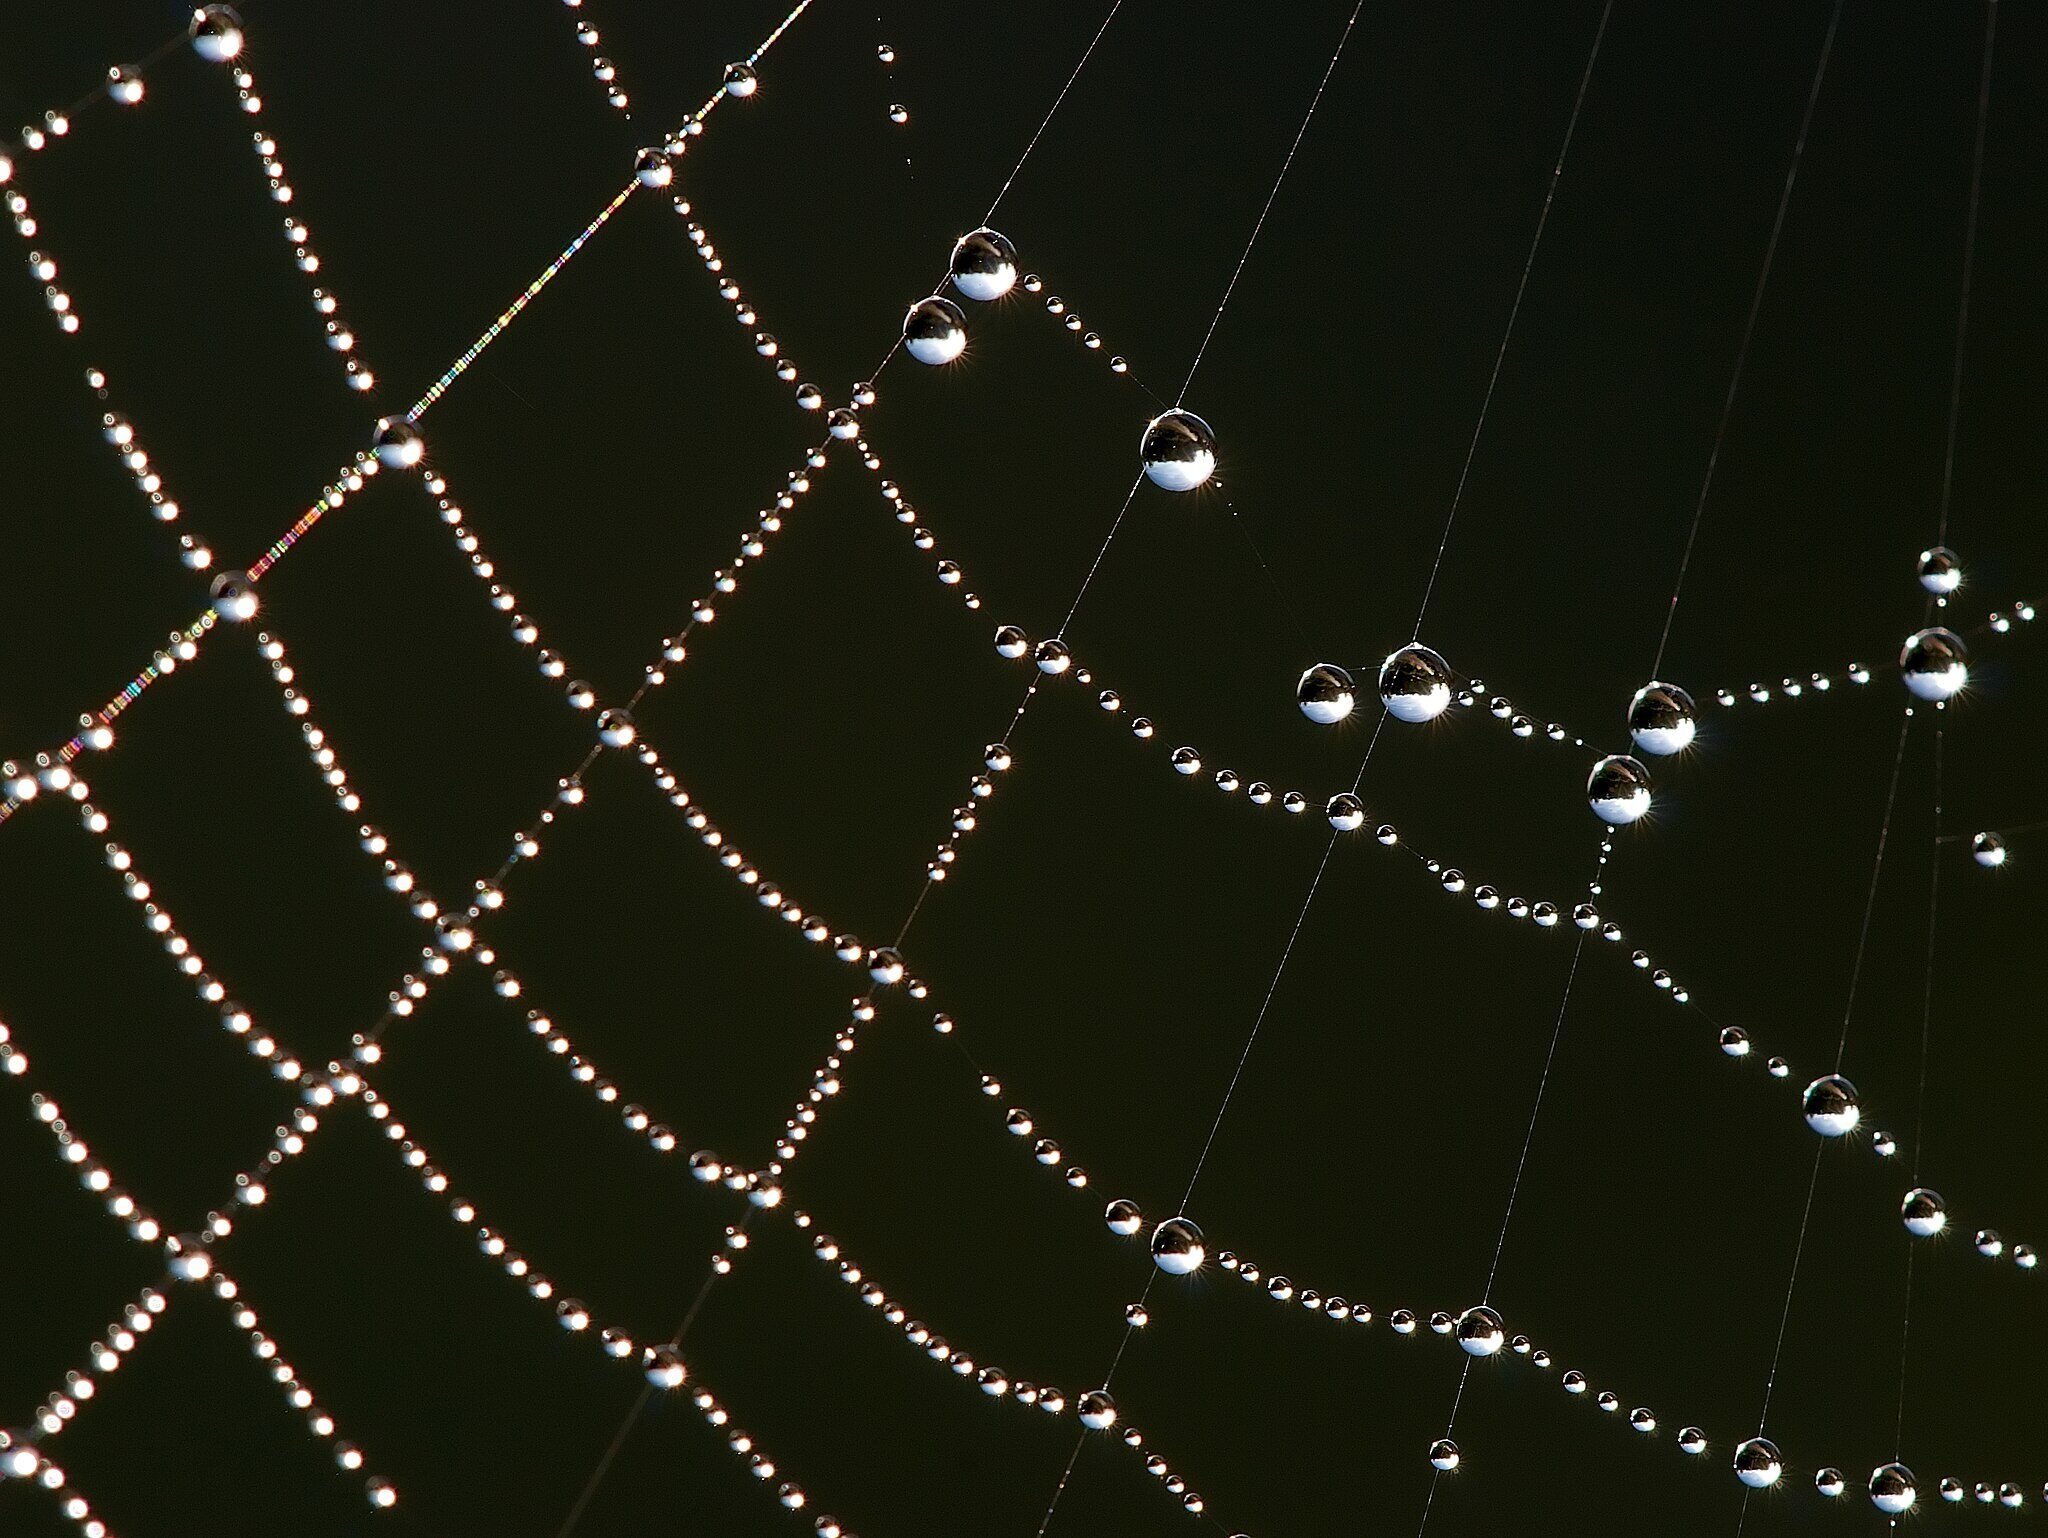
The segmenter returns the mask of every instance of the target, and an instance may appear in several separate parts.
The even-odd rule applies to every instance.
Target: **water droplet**
[[[1852,1083],[1840,1075],[1831,1074],[1812,1081],[1803,1094],[1803,1113],[1809,1126],[1824,1137],[1840,1137],[1854,1130],[1860,1118],[1860,1107],[1856,1089]]]
[[[1015,247],[1009,239],[995,230],[983,227],[961,237],[953,248],[950,270],[953,284],[964,297],[979,302],[993,301],[1008,293],[1015,284],[1018,276]]]
[[[1917,1486],[1914,1475],[1904,1464],[1894,1462],[1881,1465],[1873,1471],[1868,1486],[1871,1499],[1878,1510],[1890,1515],[1901,1514],[1911,1509],[1917,1497]]]
[[[660,149],[648,148],[640,151],[636,158],[634,168],[636,180],[640,186],[652,189],[668,186],[673,178],[673,169],[668,155]]]
[[[1349,672],[1335,664],[1318,663],[1305,670],[1297,683],[1297,704],[1309,721],[1324,725],[1333,724],[1347,718],[1355,706],[1353,682]]]
[[[1388,713],[1403,722],[1418,723],[1436,719],[1451,702],[1450,669],[1441,656],[1429,648],[1412,643],[1390,654],[1381,665],[1378,684],[1380,698]]]
[[[253,618],[259,608],[255,586],[244,572],[223,572],[214,578],[210,586],[210,597],[215,610],[224,621],[239,622]]]
[[[1783,1472],[1783,1464],[1778,1448],[1768,1439],[1757,1437],[1744,1440],[1736,1449],[1733,1464],[1737,1478],[1744,1485],[1754,1489],[1768,1488],[1778,1482]]]
[[[1083,1394],[1077,1402],[1077,1414],[1082,1426],[1092,1430],[1105,1430],[1115,1423],[1117,1416],[1115,1401],[1107,1389],[1095,1389]]]
[[[1901,1211],[1902,1220],[1909,1233],[1919,1237],[1929,1237],[1939,1233],[1945,1228],[1947,1220],[1944,1200],[1937,1192],[1926,1188],[1915,1188],[1907,1193],[1902,1202]]]
[[[1057,639],[1049,639],[1039,643],[1033,653],[1034,661],[1041,673],[1054,676],[1067,672],[1073,663],[1069,649],[1064,642]]]
[[[1944,597],[1956,591],[1962,580],[1962,571],[1959,560],[1953,552],[1943,546],[1935,546],[1923,551],[1918,558],[1917,574],[1920,585],[1929,593]]]
[[[1216,467],[1216,445],[1213,431],[1203,419],[1186,410],[1174,407],[1150,421],[1141,438],[1141,458],[1146,476],[1163,489],[1176,492],[1191,491],[1210,479]]]
[[[192,47],[201,58],[216,63],[231,60],[241,53],[244,43],[240,17],[230,6],[212,3],[195,11],[189,25],[189,34]]]
[[[1653,681],[1637,691],[1631,702],[1628,717],[1628,728],[1635,746],[1641,751],[1658,756],[1670,756],[1681,752],[1693,742],[1696,728],[1694,701],[1686,691],[1674,685]]]
[[[1162,1222],[1154,1229],[1151,1240],[1152,1255],[1159,1269],[1169,1275],[1188,1275],[1200,1268],[1206,1257],[1206,1248],[1201,1229],[1185,1217],[1173,1217]]]
[[[688,1376],[680,1352],[671,1347],[661,1346],[647,1349],[644,1355],[645,1376],[650,1384],[659,1389],[670,1390],[680,1387]]]
[[[1967,651],[1959,637],[1947,629],[1932,627],[1917,632],[1907,640],[1900,654],[1902,681],[1915,697],[1930,701],[1945,701],[1959,692],[1967,682]]]
[[[1481,1357],[1494,1355],[1501,1350],[1505,1340],[1504,1324],[1498,1313],[1489,1307],[1475,1306],[1464,1311],[1457,1320],[1456,1331],[1459,1344],[1468,1354]]]
[[[1650,810],[1652,798],[1650,776],[1640,761],[1623,755],[1609,755],[1596,764],[1587,782],[1588,801],[1596,816],[1611,825],[1625,825],[1635,822]]]
[[[932,296],[920,301],[908,311],[903,326],[903,335],[906,348],[917,361],[930,365],[943,365],[957,359],[966,348],[967,338],[964,313],[948,299]]]
[[[425,451],[424,438],[408,417],[386,417],[377,423],[373,439],[374,451],[380,464],[390,469],[407,469],[415,467],[422,461]]]
[[[1362,801],[1355,795],[1346,791],[1330,798],[1326,806],[1326,816],[1334,830],[1347,832],[1360,828],[1365,821],[1366,811]]]

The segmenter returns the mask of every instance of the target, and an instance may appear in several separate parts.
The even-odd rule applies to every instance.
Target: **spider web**
[[[623,1108],[630,1104],[624,1086],[631,1076],[620,1072],[621,1089],[608,1095],[607,1070],[586,1059],[578,1029],[572,1022],[556,1021],[519,972],[512,971],[513,945],[504,945],[505,955],[483,956],[498,948],[489,939],[496,905],[478,908],[451,924],[448,915],[461,915],[474,898],[489,903],[502,893],[507,909],[517,908],[521,868],[582,816],[581,801],[602,798],[613,788],[600,775],[619,775],[599,763],[605,749],[576,745],[562,759],[561,788],[546,807],[519,821],[521,838],[516,838],[501,860],[486,868],[479,887],[459,878],[437,889],[436,915],[419,920],[433,928],[434,941],[416,962],[402,963],[407,975],[398,981],[385,1016],[360,1034],[358,1062],[336,1061],[316,1067],[319,1053],[293,1056],[293,1047],[281,1039],[270,1040],[266,1023],[252,1020],[245,1030],[232,1011],[226,1017],[230,1035],[275,1076],[295,1089],[307,1084],[305,1109],[286,1117],[271,1155],[247,1167],[236,1190],[267,1189],[272,1176],[283,1179],[282,1168],[295,1168],[300,1153],[335,1135],[330,1129],[364,1113],[373,1132],[383,1135],[416,1172],[424,1171],[431,1195],[451,1196],[461,1188],[452,1184],[447,1190],[437,1189],[433,1154],[421,1138],[392,1132],[406,1096],[383,1089],[382,1047],[388,1033],[396,1047],[406,1035],[415,1006],[425,1012],[424,998],[481,965],[476,976],[487,980],[498,1000],[523,1015],[536,1010],[541,1018],[529,1023],[547,1055],[593,1093],[594,1100],[623,1121],[633,1135],[680,1160],[696,1143],[679,1134],[669,1133],[652,1108],[644,1116]],[[667,653],[688,653],[699,641],[700,632],[710,631],[729,603],[735,607],[744,601],[743,590],[753,580],[753,562],[769,568],[770,554],[785,542],[804,537],[806,516],[832,478],[849,479],[865,473],[895,509],[907,511],[902,521],[922,555],[934,562],[948,558],[948,547],[926,538],[923,522],[907,492],[892,480],[881,480],[882,467],[866,468],[854,457],[880,441],[869,429],[847,447],[835,445],[821,433],[803,456],[794,456],[780,479],[763,488],[769,499],[762,519],[741,527],[737,558],[729,558],[664,643],[660,657],[635,689],[594,701],[586,708],[594,719],[605,706],[636,707],[666,686],[671,673],[680,677],[690,664]],[[809,1171],[802,1157],[815,1118],[827,1115],[840,1088],[840,1074],[858,1071],[851,1043],[858,1041],[867,1023],[858,1004],[835,1050],[811,1079],[812,1091],[802,1095],[771,1163],[756,1169],[743,1148],[716,1157],[721,1174],[731,1173],[735,1199],[744,1194],[760,1198],[759,1202],[734,1200],[725,1247],[710,1274],[720,1275],[728,1265],[746,1264],[756,1227],[771,1220],[763,1215],[791,1216],[813,1252],[883,1313],[895,1308],[894,1294],[876,1292],[880,1285],[861,1270],[859,1261],[841,1246],[818,1235],[818,1226],[806,1213],[786,1213],[783,1180],[796,1170]],[[854,971],[857,982],[872,961],[871,952],[899,937],[887,918],[862,938],[828,924],[816,939],[805,933],[811,911],[781,884],[795,872],[787,860],[757,868],[745,852],[730,849],[723,831],[687,789],[694,767],[683,752],[672,765],[643,738],[610,750],[615,755],[638,759],[648,782],[669,800],[680,821],[758,901],[759,906],[775,911],[793,936],[802,936],[813,947],[825,948]],[[193,923],[189,943],[180,919],[171,917],[167,904],[149,909],[153,893],[138,888],[149,880],[121,839],[129,819],[97,800],[71,796],[66,769],[82,774],[96,766],[84,734],[49,753],[34,802],[26,800],[26,785],[9,797],[9,813],[30,807],[28,815],[39,822],[64,798],[77,800],[109,821],[91,831],[118,846],[111,852],[117,878],[125,883],[124,890],[151,919],[164,915],[164,925],[157,931],[176,964],[202,983],[214,975],[203,964],[190,965],[191,952],[209,928],[203,921]],[[378,775],[365,774],[360,783],[373,788],[363,791],[342,755],[360,751],[351,743],[329,737],[309,682],[298,675],[283,625],[273,626],[262,613],[247,626],[257,632],[264,661],[281,696],[305,733],[304,746],[351,822],[374,826]],[[501,603],[501,595],[509,586],[461,510],[465,506],[463,485],[453,481],[458,455],[444,452],[433,433],[430,413],[441,399],[430,390],[416,409],[434,442],[422,480],[434,511],[452,532],[457,548],[507,624],[515,625],[527,612],[519,599]],[[318,498],[307,504],[304,516],[270,546],[268,558],[280,569],[286,557],[294,561],[305,559],[296,553],[304,539],[311,550],[326,535],[323,525],[331,517],[338,522],[352,510],[356,499],[379,500],[416,492],[385,483],[395,477],[391,469],[376,470],[359,452],[340,464]],[[832,1519],[817,1517],[817,1497],[789,1471],[774,1465],[772,1454],[745,1438],[735,1436],[727,1418],[733,1412],[705,1386],[699,1373],[682,1389],[721,1435],[732,1452],[764,1487],[811,1524]],[[173,688],[178,669],[223,646],[214,610],[203,611],[178,632],[194,648],[191,656],[182,656],[176,644],[137,677],[137,682],[111,698],[98,714],[99,722],[126,731],[121,718],[130,706],[158,688]],[[1071,1150],[1047,1146],[1046,1129],[998,1089],[984,1096],[1009,1129],[1053,1175],[1074,1182]],[[670,189],[642,186],[635,182],[606,204],[543,272],[545,284],[566,270],[569,260],[582,261],[586,241],[593,252],[612,215],[631,199],[670,195]],[[359,833],[389,886],[415,905],[423,901],[429,882],[410,867],[398,868],[404,853],[393,841]],[[232,1307],[249,1301],[239,1290],[227,1291],[232,1285],[235,1240],[231,1234],[205,1246],[218,1251],[215,1273],[204,1280],[227,1306],[237,1328],[243,1328],[258,1348],[259,1361],[264,1338],[251,1333],[261,1330],[261,1317],[244,1325],[234,1320]],[[198,1289],[152,1280],[139,1305],[142,1318],[180,1317],[206,1305],[183,1294]],[[1017,1398],[1018,1384],[1007,1371],[973,1359],[965,1372],[959,1372],[963,1357],[957,1347],[943,1353],[942,1366],[974,1380],[988,1397]],[[579,1324],[580,1309],[560,1314],[565,1296],[574,1286],[560,1277],[536,1300],[572,1327],[570,1335],[599,1341],[608,1327],[608,1319],[592,1317]],[[1010,733],[1002,726],[1005,715],[1013,727],[1041,688],[1040,676],[1025,670],[1008,693],[1023,694],[1024,704],[1013,711],[1007,705],[991,713],[990,725],[997,728],[984,734],[992,744],[1002,742]],[[484,1254],[503,1268],[506,1256],[495,1248],[500,1242],[511,1247],[511,1238],[491,1227],[491,1215],[482,1209],[466,1215],[456,1211],[457,1223],[470,1231]],[[861,988],[861,999],[885,997],[884,989],[901,988],[921,1010],[940,1010],[947,1001],[921,982],[914,968],[902,979]],[[180,1234],[197,1234],[200,1225],[165,1216],[154,1231],[134,1226],[148,1219],[126,1212],[114,1214],[130,1225],[130,1234],[149,1243]],[[45,1128],[56,1136],[60,1149],[76,1148],[73,1136],[99,1135],[95,1128],[72,1127],[60,1112],[44,1112],[47,1101],[34,1101]],[[976,598],[970,582],[944,583],[988,631],[1003,617]],[[362,1435],[366,1451],[362,1471],[374,1479],[377,1466],[374,1461],[374,1427],[314,1427],[322,1439]],[[262,1223],[263,1213],[238,1207],[225,1190],[212,1199],[214,1210],[242,1223]],[[1402,842],[1394,846],[1399,854],[1412,854],[1438,885],[1450,887],[1442,863]],[[973,859],[972,829],[948,829],[945,844],[940,848],[960,853],[962,864]],[[21,1043],[27,1049],[20,1076],[33,1087],[37,1049],[27,1023],[16,1023]],[[1180,1478],[1177,1468],[1157,1475],[1184,1508],[1207,1520],[1206,1506],[1189,1502],[1190,1491],[1173,1488]],[[482,346],[494,345],[513,323],[526,324],[524,302],[478,339]],[[647,1340],[644,1329],[617,1357],[630,1369],[643,1366],[646,1347],[661,1343]],[[709,227],[698,223],[702,209],[680,214],[700,251],[710,245]],[[1068,1375],[1063,1397],[1065,1414],[1070,1418],[1082,1392],[1093,1384]],[[538,604],[533,622],[540,633],[525,645],[536,651],[553,641],[545,610]],[[912,883],[909,915],[922,913],[922,904],[930,894],[941,891],[939,882]],[[1645,966],[1641,970],[1672,998],[1684,994],[1683,984],[1675,986],[1661,968]],[[89,1500],[77,1487],[61,1479],[50,1490],[57,1502]],[[697,120],[715,132],[720,123],[710,112],[723,98],[715,96],[698,109]],[[1131,730],[1135,701],[1113,713],[1118,730]],[[1009,771],[988,764],[977,772],[993,789]],[[715,248],[704,260],[714,279],[729,277]],[[1154,1451],[1149,1443],[1126,1447],[1134,1464],[1144,1464]],[[99,1407],[73,1392],[70,1401],[78,1416],[89,1416]],[[1223,766],[1213,761],[1197,763],[1195,771],[1204,780],[1214,779]],[[530,1259],[526,1273],[515,1273],[513,1281],[532,1292],[533,1270],[540,1264]],[[1284,1293],[1271,1288],[1265,1290],[1282,1301],[1300,1302],[1300,1284],[1291,1285]],[[1462,896],[1482,881],[1483,872],[1474,872],[1452,890]],[[97,1517],[90,1508],[66,1511],[89,1530]],[[134,1319],[123,1320],[115,1329],[127,1328],[144,1351],[147,1331],[136,1331]],[[1312,794],[1310,818],[1338,784]],[[1165,753],[1178,745],[1144,734],[1141,740]],[[563,645],[565,660],[559,677],[577,676],[565,657],[584,653]],[[45,1437],[52,1449],[60,1448],[66,1431],[53,1429]],[[289,1400],[302,1387],[295,1376],[280,1385]],[[695,144],[677,158],[676,170],[687,172]],[[298,1412],[326,1413],[324,1403],[291,1405]],[[261,96],[254,80],[238,87],[245,102],[250,96]],[[449,390],[461,384],[467,365],[457,368],[448,379]],[[1254,769],[1232,777],[1247,791],[1253,782]],[[696,1314],[694,1300],[675,1333],[679,1337]],[[1555,901],[1553,917],[1562,918],[1570,912],[1570,901]],[[26,164],[15,186],[35,190]],[[52,248],[61,248],[61,227],[46,232]],[[959,805],[973,807],[979,798],[967,787]],[[221,977],[221,997],[208,1003],[224,1003],[233,993]],[[364,1486],[373,1498],[388,1487],[371,1481]],[[1071,670],[1077,680],[1087,672],[1086,657]],[[911,1342],[935,1355],[930,1341],[920,1341],[913,1332]],[[147,442],[148,423],[137,423],[139,442]],[[617,676],[618,669],[590,669],[594,676]],[[79,1154],[75,1162],[93,1168],[92,1154]],[[1584,741],[1568,730],[1562,734],[1576,748]],[[275,158],[284,164],[290,146],[280,145]],[[1087,679],[1090,688],[1107,687],[1108,679]],[[182,893],[178,898],[180,913],[193,906]],[[195,503],[191,522],[198,524],[205,516]],[[969,1059],[974,1077],[982,1079],[981,1064]],[[1552,896],[1556,900],[1578,895],[1562,888]],[[1792,680],[1803,695],[1811,679]],[[374,336],[364,338],[363,351],[374,351]],[[119,1393],[119,1379],[109,1381],[109,1396]],[[530,303],[543,291],[540,286],[527,290]],[[2014,623],[2015,610],[2001,611],[2005,622]],[[943,858],[937,863],[948,879],[952,874]],[[160,1314],[153,1311],[150,1297],[164,1304]],[[133,447],[127,439],[114,443],[116,450]],[[684,176],[676,184],[685,194],[689,178]],[[720,591],[729,579],[734,589],[730,596]],[[344,365],[357,364],[354,354],[343,356]],[[119,395],[118,372],[109,395]],[[1039,606],[1049,617],[1059,606]],[[906,954],[914,961],[916,948],[905,945]],[[1152,1218],[1170,1215],[1166,1212],[1147,1210]],[[1848,686],[1842,669],[1833,676]],[[286,235],[295,251],[303,244]],[[29,236],[31,244],[40,244],[41,234]],[[1780,698],[1787,692],[1782,684],[1775,687]],[[260,17],[251,35],[260,36]],[[107,1180],[118,1161],[109,1161]],[[459,1076],[460,1063],[448,1065]],[[1055,313],[1055,322],[1064,321],[1064,313]],[[1512,903],[1505,903],[1502,912],[1512,911]],[[571,1248],[550,1253],[574,1254]],[[301,273],[308,281],[317,273]]]

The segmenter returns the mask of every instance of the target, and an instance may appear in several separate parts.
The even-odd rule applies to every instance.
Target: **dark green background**
[[[1164,767],[1167,747],[1321,796],[1349,783],[1374,710],[1334,731],[1294,709],[1309,662],[1366,664],[1406,638],[1598,13],[1598,5],[1368,4],[1187,400],[1217,426],[1230,502],[1290,595],[1299,629],[1215,495],[1140,491],[1069,638],[1162,732],[1134,742],[1059,686],[1014,740],[1018,762],[911,936],[910,955],[1007,1088],[991,1103],[902,999],[887,1004],[789,1185],[921,1317],[984,1360],[1075,1393],[1100,1379],[1150,1264],[1099,1221],[1104,1201],[1169,1210],[1271,977],[1326,833]],[[634,122],[604,106],[561,7],[251,5],[249,58],[307,224],[381,388],[345,391],[220,73],[180,50],[152,74],[146,103],[80,115],[70,141],[20,168],[86,330],[63,339],[20,272],[0,285],[0,753],[64,736],[204,600],[102,445],[79,378],[91,362],[224,563],[246,563],[286,526],[382,411],[403,408],[623,182],[635,148],[675,123],[778,9],[590,1]],[[994,624],[1055,629],[1134,472],[1145,397],[1105,353],[1170,397],[1184,374],[1349,8],[1130,0],[1005,201],[997,222],[1105,339],[1090,354],[1021,296],[970,307],[967,359],[945,372],[894,362],[882,377],[874,443],[984,609],[965,613],[843,458],[641,716],[683,782],[798,900],[871,937],[894,933],[966,779],[1016,699]],[[1743,1494],[1726,1466],[1755,1429],[1814,1144],[1795,1089],[1828,1065],[1841,1021],[1903,692],[1869,689],[1722,713],[1621,843],[1603,906],[1727,1021],[1794,1065],[1790,1087],[1590,947],[1562,1037],[1493,1299],[1518,1328],[1661,1428],[1649,1438],[1568,1397],[1524,1362],[1480,1364],[1461,1409],[1466,1466],[1438,1489],[1431,1532],[1730,1534]],[[1424,634],[1462,670],[1611,748],[1644,680],[1827,15],[1820,0],[1701,8],[1621,0]],[[388,1517],[368,1511],[259,1372],[223,1311],[190,1297],[60,1443],[62,1460],[123,1535],[554,1534],[639,1387],[478,1257],[358,1117],[343,1114],[222,1255],[347,1434],[400,1484]],[[1884,664],[1916,621],[1936,514],[1983,12],[1850,0],[1664,671],[1701,694],[1852,661]],[[1194,1201],[1212,1242],[1385,1312],[1477,1298],[1498,1231],[1572,945],[1437,893],[1412,860],[1346,841],[1310,914]],[[790,406],[657,195],[636,197],[426,420],[434,462],[542,628],[608,698],[676,625],[818,424]],[[679,185],[786,351],[837,400],[978,221],[1100,15],[1094,6],[871,8],[818,0],[680,167]],[[623,759],[602,763],[487,935],[579,1044],[681,1133],[756,1162],[844,1016],[852,975],[759,911]],[[217,971],[288,1040],[325,1057],[375,1018],[419,939],[307,765],[251,636],[223,635],[121,720],[119,749],[85,767],[139,864]],[[261,588],[303,684],[397,850],[451,895],[497,860],[590,738],[536,674],[415,488],[382,478]],[[1904,1447],[1895,1448],[1907,1164],[1828,1146],[1769,1426],[1792,1466],[1747,1531],[1871,1531],[1861,1496],[1829,1505],[1810,1480],[1905,1453],[1927,1487],[1942,1474],[2028,1483],[2029,1510],[1925,1511],[1916,1524],[2033,1529],[2042,1520],[2041,1276],[1971,1252],[1966,1231],[1921,1247]],[[1207,1498],[1222,1531],[1407,1533],[1461,1360],[1428,1336],[1337,1329],[1214,1271],[1158,1286],[1115,1384],[1126,1412]],[[910,1350],[773,1223],[710,1297],[687,1354],[781,1464],[867,1538],[1033,1534],[1071,1444],[1072,1423],[985,1399]],[[217,1200],[290,1104],[196,1004],[72,820],[49,805],[0,830],[0,1012],[83,1137],[170,1219]],[[652,1339],[673,1328],[736,1201],[621,1136],[481,979],[460,977],[393,1032],[385,1084],[435,1156],[486,1215],[604,1317]],[[2007,0],[1999,45],[1951,542],[1963,553],[1962,619],[2048,590],[2039,431],[2048,124],[2040,8]],[[2044,835],[2001,872],[1943,853],[1924,1178],[2010,1240],[2048,1241],[2040,1088]],[[1387,730],[1363,787],[1374,818],[1503,890],[1569,901],[1591,862],[1584,755],[1483,717]],[[0,1422],[21,1422],[157,1261],[125,1243],[26,1118],[26,1088],[0,1089]],[[1868,1118],[1913,1142],[1932,828],[1930,722],[1908,744],[1846,1065]],[[800,1531],[680,1403],[639,1426],[579,1530],[589,1535]],[[2037,634],[1988,641],[1949,717],[1946,828],[2031,822],[2048,807]],[[179,23],[174,7],[126,1],[12,17],[0,53],[4,121],[26,122]],[[1108,1446],[1088,1446],[1053,1531],[1194,1531],[1169,1497]],[[997,1128],[1023,1104],[1096,1183],[1064,1188]],[[46,1499],[0,1489],[0,1532],[55,1534]],[[1694,1421],[1716,1440],[1698,1461],[1672,1445]]]

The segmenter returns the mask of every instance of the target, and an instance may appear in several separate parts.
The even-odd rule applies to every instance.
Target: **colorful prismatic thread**
[[[636,180],[629,182],[491,324],[405,414],[416,421],[550,282],[631,195],[640,183]]]

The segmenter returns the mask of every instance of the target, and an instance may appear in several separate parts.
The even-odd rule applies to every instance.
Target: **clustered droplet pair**
[[[975,302],[992,302],[1009,293],[1018,278],[1014,244],[997,231],[983,227],[961,237],[954,246],[948,275],[956,291]],[[903,337],[905,348],[915,360],[934,367],[951,363],[962,355],[967,345],[966,317],[958,305],[941,295],[931,295],[911,307],[904,320]]]
[[[1389,714],[1407,723],[1421,723],[1440,717],[1451,701],[1451,671],[1441,656],[1425,646],[1410,644],[1390,654],[1382,663],[1378,675],[1379,697]],[[1305,671],[1297,682],[1296,701],[1304,716],[1319,725],[1335,724],[1347,718],[1355,707],[1354,683],[1349,671],[1334,663],[1317,663]]]

